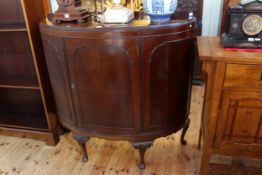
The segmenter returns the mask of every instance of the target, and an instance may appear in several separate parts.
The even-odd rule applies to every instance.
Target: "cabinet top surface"
[[[233,62],[237,62],[242,63],[240,62],[247,63],[262,63],[262,52],[257,52],[237,51],[227,51],[225,50],[220,42],[220,37],[205,37],[199,36],[197,38],[198,52],[201,60],[212,61],[216,61]]]
[[[192,19],[180,20],[172,20],[168,22],[162,23],[150,23],[150,20],[134,20],[127,24],[105,24],[87,23],[83,24],[65,23],[57,24],[52,22],[47,19],[44,19],[40,24],[41,29],[47,28],[53,30],[60,30],[73,32],[75,31],[79,32],[84,31],[96,32],[103,31],[113,31],[111,30],[117,31],[121,31],[140,30],[168,28],[177,28],[183,26],[191,25],[192,28],[196,27],[196,18],[190,18]]]

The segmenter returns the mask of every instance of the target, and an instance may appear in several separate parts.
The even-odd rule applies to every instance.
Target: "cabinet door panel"
[[[161,40],[153,39],[143,39],[143,81],[144,89],[143,93],[144,99],[144,114],[145,120],[144,127],[146,131],[164,130],[170,127],[179,129],[179,127],[186,119],[189,112],[189,103],[191,88],[191,78],[194,49],[192,40],[188,39],[181,41],[172,40],[172,36],[168,37],[162,37]],[[148,52],[149,50],[153,50],[152,52]]]
[[[138,66],[137,53],[134,40],[128,40],[117,41],[111,40],[106,43],[100,43],[99,41],[79,40],[72,40],[67,42],[70,46],[69,53],[69,68],[71,76],[72,85],[74,86],[73,90],[79,127],[88,129],[93,131],[98,129],[102,132],[108,129],[112,129],[111,133],[117,131],[125,133],[135,132],[141,128],[138,126],[139,108],[139,94],[134,92],[138,89],[138,84],[136,75]],[[119,47],[118,43],[122,44]]]
[[[232,130],[231,141],[235,142],[244,143],[251,143],[255,142],[257,131],[259,127],[260,118],[261,114],[261,109],[257,109],[251,108],[248,106],[240,106],[240,104],[237,108],[236,114],[234,120],[233,127],[231,128]]]
[[[223,99],[221,107],[221,114],[218,123],[217,131],[217,135],[215,143],[215,146],[223,149],[245,149],[249,150],[262,152],[262,147],[258,144],[261,139],[262,109],[262,92],[246,92],[225,90],[223,94]]]

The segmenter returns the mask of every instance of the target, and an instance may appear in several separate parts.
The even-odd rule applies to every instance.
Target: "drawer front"
[[[244,65],[232,64],[228,64],[227,66],[225,79],[224,86],[226,87],[243,88],[262,89],[262,65]]]

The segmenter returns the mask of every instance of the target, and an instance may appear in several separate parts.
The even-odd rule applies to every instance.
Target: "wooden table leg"
[[[150,147],[151,147],[153,142],[143,142],[139,143],[132,143],[132,144],[134,148],[139,150],[140,158],[139,168],[141,169],[145,169],[146,166],[145,165],[144,158],[146,150]]]
[[[88,160],[88,156],[86,147],[85,143],[90,139],[87,137],[80,136],[76,134],[73,134],[73,137],[78,143],[81,148],[83,155],[82,160],[83,162],[87,162]]]

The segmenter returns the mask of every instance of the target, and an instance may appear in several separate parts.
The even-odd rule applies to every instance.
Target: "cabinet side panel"
[[[243,91],[231,90],[225,89],[223,95],[223,100],[221,106],[221,113],[219,117],[218,125],[216,133],[215,142],[215,148],[226,150],[231,150],[233,154],[239,150],[243,151],[247,151],[255,152],[261,152],[261,146],[259,145],[261,138],[259,134],[261,126],[262,116],[262,109],[261,92],[251,91]]]
[[[60,38],[49,37],[45,35],[42,35],[42,39],[44,47],[45,55],[48,68],[48,71],[50,78],[55,99],[57,110],[58,115],[61,121],[64,122],[72,123],[74,121],[73,118],[73,109],[72,105],[71,92],[67,78],[67,70],[66,61],[63,55],[64,55],[63,44],[63,40]]]
[[[232,135],[231,140],[235,142],[246,143],[254,143],[256,138],[256,134],[259,126],[260,117],[261,113],[261,109],[257,108],[253,108],[253,109],[248,106],[239,106],[236,113],[235,120],[232,130]]]

